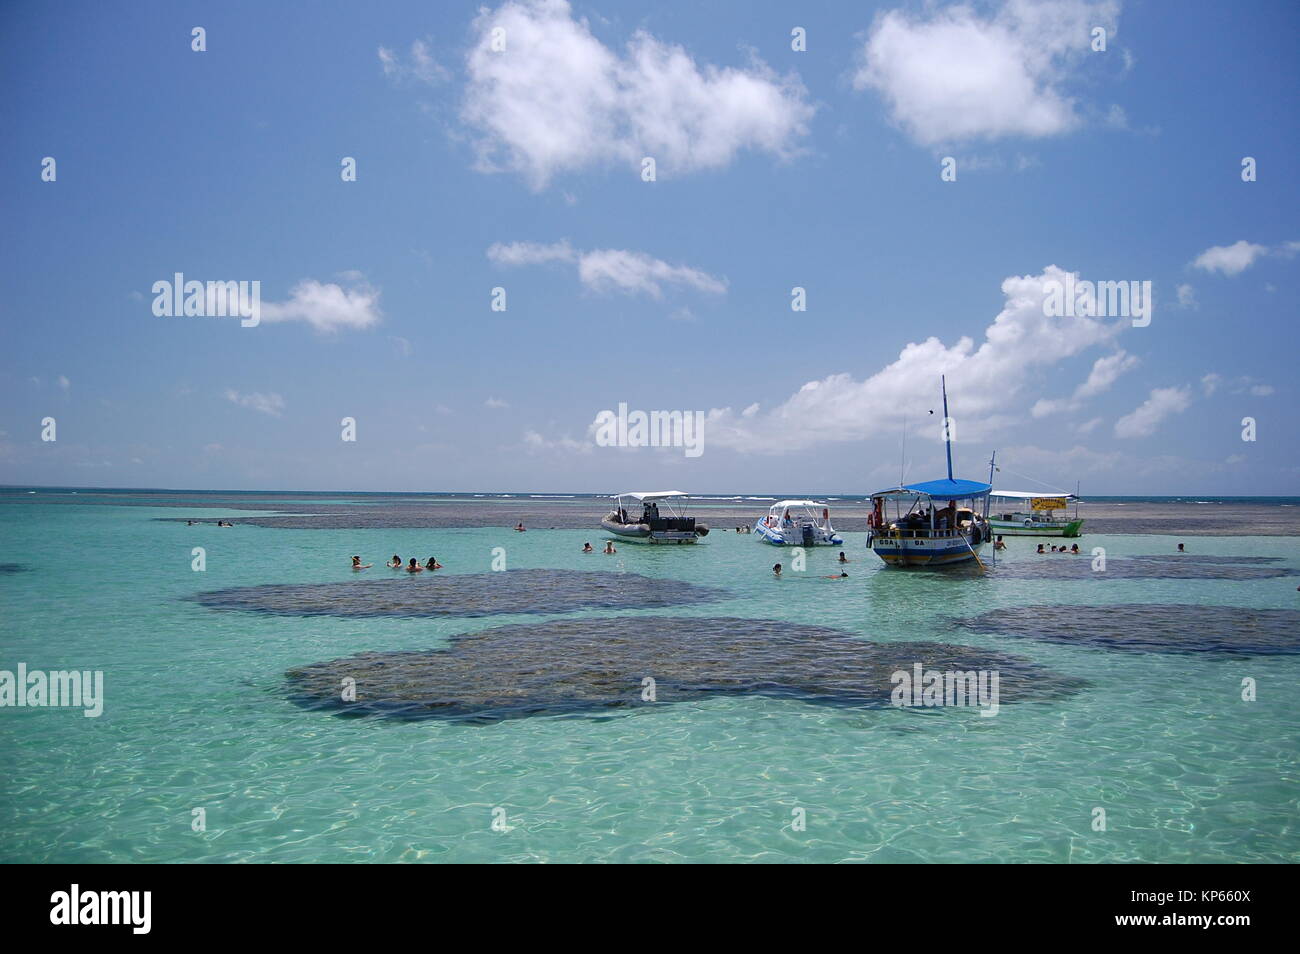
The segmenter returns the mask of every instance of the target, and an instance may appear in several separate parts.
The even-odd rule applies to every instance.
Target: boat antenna
[[[995,465],[996,455],[996,450],[994,450],[989,463],[990,465],[989,485],[992,486],[994,479],[994,473],[996,469]]]
[[[941,375],[941,383],[943,395],[943,403],[944,419],[943,423],[947,460],[947,470],[948,480],[952,481],[953,477],[951,443],[951,432],[946,393],[946,381],[945,377]]]
[[[907,418],[904,414],[903,425],[902,442],[900,454],[900,473],[899,486],[902,487],[905,476],[905,453],[907,426]]]

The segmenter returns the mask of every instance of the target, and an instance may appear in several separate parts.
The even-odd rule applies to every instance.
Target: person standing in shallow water
[[[773,572],[775,576],[779,578],[782,572],[782,563],[776,563],[773,567]]]
[[[407,572],[414,573],[422,572],[424,568],[419,564],[416,558],[411,558],[406,568]]]
[[[1185,546],[1182,542],[1177,545],[1177,552],[1181,553],[1185,552]]]

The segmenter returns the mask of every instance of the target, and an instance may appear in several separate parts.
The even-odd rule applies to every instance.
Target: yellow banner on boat
[[[1049,511],[1059,509],[1065,509],[1067,505],[1066,499],[1058,497],[1041,497],[1037,498],[1032,498],[1031,507],[1033,511]]]

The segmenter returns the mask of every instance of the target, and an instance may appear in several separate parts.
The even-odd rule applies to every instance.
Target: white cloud
[[[1215,246],[1204,251],[1192,261],[1192,266],[1212,273],[1216,271],[1226,276],[1235,276],[1249,267],[1261,256],[1267,252],[1266,246],[1251,243],[1244,240],[1240,240],[1229,246]]]
[[[555,174],[614,163],[631,167],[645,156],[655,157],[658,173],[672,175],[725,166],[743,149],[763,150],[784,159],[796,154],[814,110],[796,77],[780,77],[755,58],[746,69],[697,64],[683,47],[661,41],[642,30],[635,32],[621,55],[593,36],[585,19],[575,19],[566,0],[519,0],[481,13],[473,23],[474,45],[467,57],[468,84],[461,119],[474,130],[479,169],[486,171],[513,171],[525,177],[536,190],[544,187]],[[504,30],[505,51],[492,50],[493,30]]]
[[[262,393],[258,392],[242,393],[233,389],[227,389],[224,393],[224,397],[229,401],[239,406],[277,417],[281,416],[285,406],[285,400],[277,393]]]
[[[576,440],[566,435],[555,438],[547,438],[538,432],[530,430],[525,432],[523,439],[524,447],[529,451],[535,453],[554,451],[565,453],[573,453],[590,454],[595,450],[593,443]]]
[[[1044,316],[1043,302],[1048,282],[1064,282],[1067,274],[1056,266],[1048,266],[1041,275],[1008,277],[1001,285],[1006,299],[1002,310],[984,332],[984,340],[978,345],[968,336],[948,346],[935,337],[906,345],[896,360],[861,382],[845,372],[808,382],[782,404],[763,414],[752,406],[739,415],[729,407],[709,411],[706,425],[711,445],[763,452],[795,451],[825,442],[858,440],[886,433],[899,434],[903,420],[909,416],[914,430],[920,417],[936,423],[924,410],[936,407],[940,374],[947,374],[950,395],[957,400],[953,412],[963,439],[973,438],[981,431],[1012,423],[1009,412],[1019,413],[1026,403],[1020,394],[1036,368],[1052,368],[1066,358],[1109,343],[1128,323],[1081,317],[1065,321]],[[931,436],[938,440],[939,424],[934,423]]]
[[[600,293],[646,294],[656,299],[662,297],[664,286],[680,286],[707,293],[722,294],[728,289],[726,280],[688,266],[670,264],[641,252],[610,249],[601,249],[584,252],[574,250],[566,240],[548,245],[528,242],[495,243],[487,251],[488,259],[500,265],[513,266],[560,262],[576,264],[579,280],[590,290]]]
[[[71,382],[65,375],[59,375],[57,379],[57,383],[60,388],[65,391],[70,390]]]
[[[1153,434],[1161,423],[1170,415],[1183,412],[1190,405],[1192,398],[1191,388],[1186,387],[1152,388],[1147,400],[1133,411],[1119,419],[1114,426],[1114,432],[1117,437],[1125,438],[1144,437]]]
[[[1265,397],[1273,395],[1276,389],[1271,385],[1260,381],[1248,375],[1236,378],[1227,384],[1232,394],[1238,395],[1247,393],[1256,397]],[[1205,375],[1201,380],[1202,390],[1207,397],[1213,395],[1220,387],[1225,385],[1225,380],[1222,375],[1212,372]]]
[[[364,329],[378,322],[382,316],[378,308],[379,292],[364,282],[349,290],[334,283],[322,283],[313,279],[304,279],[294,286],[289,300],[282,303],[266,302],[261,305],[261,318],[262,322],[305,321],[321,332],[332,332],[346,328]]]
[[[924,145],[1012,136],[1043,137],[1065,133],[1080,124],[1074,100],[1061,89],[1071,67],[1090,54],[1090,30],[1101,25],[1113,36],[1120,3],[1111,0],[1009,0],[986,17],[965,4],[935,9],[913,16],[896,9],[878,16],[867,39],[853,81],[857,89],[874,88],[884,97],[893,119],[914,139]]]
[[[412,80],[429,85],[436,85],[450,79],[450,74],[446,69],[436,62],[429,50],[429,44],[423,40],[416,40],[411,44],[409,60],[404,62],[391,50],[382,46],[378,48],[378,56],[385,76],[398,83]]]
[[[1099,358],[1094,363],[1087,379],[1078,386],[1070,398],[1058,399],[1039,399],[1031,410],[1032,416],[1037,418],[1059,413],[1075,411],[1082,407],[1085,400],[1107,391],[1122,374],[1138,365],[1140,360],[1121,349],[1113,354]]]
[[[1178,307],[1184,309],[1196,309],[1198,306],[1195,290],[1190,284],[1179,284],[1176,290]]]
[[[490,396],[486,400],[484,406],[491,409],[502,409],[507,408],[510,406],[507,401]]]
[[[546,244],[529,242],[495,243],[487,250],[487,257],[496,264],[511,266],[542,264],[556,261],[565,262],[577,262],[578,254],[569,244],[566,239],[556,243]]]

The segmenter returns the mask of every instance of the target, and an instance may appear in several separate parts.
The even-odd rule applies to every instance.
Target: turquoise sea
[[[1299,633],[1288,651],[1258,655],[1201,652],[1194,633],[1177,653],[1129,652],[1093,645],[1087,618],[1056,642],[956,627],[951,620],[1030,605],[1172,605],[1295,610],[1300,538],[1087,535],[1084,548],[1104,547],[1110,561],[1172,553],[1177,539],[1195,556],[1276,558],[1242,565],[1255,574],[1041,577],[1012,571],[1039,560],[1029,539],[1014,539],[991,573],[888,570],[864,548],[864,533],[846,533],[847,581],[823,578],[840,570],[832,550],[812,551],[805,571],[774,580],[769,567],[784,555],[748,536],[716,531],[695,548],[620,547],[617,556],[580,553],[583,542],[604,543],[598,530],[418,529],[291,529],[238,525],[254,512],[172,506],[120,506],[38,494],[0,497],[0,668],[103,670],[106,702],[99,719],[65,708],[0,708],[0,860],[8,862],[674,861],[915,862],[1293,862],[1300,859]],[[994,719],[969,709],[872,709],[745,693],[576,715],[543,715],[487,722],[342,717],[289,699],[286,670],[351,654],[443,648],[453,634],[564,618],[667,615],[765,620],[831,627],[877,642],[940,641],[1011,653],[1087,685],[1062,699],[1004,704]],[[296,616],[211,608],[185,598],[204,591],[272,583],[352,583],[351,554],[375,563],[374,579],[395,578],[382,564],[392,554],[438,557],[448,575],[492,573],[495,547],[511,569],[548,568],[673,579],[726,591],[723,599],[665,610],[618,609],[450,618]],[[383,501],[334,495],[320,501],[374,508]],[[183,520],[233,518],[234,529]],[[205,548],[206,570],[192,569],[194,547]],[[1242,700],[1243,679],[1255,680],[1257,699]]]

